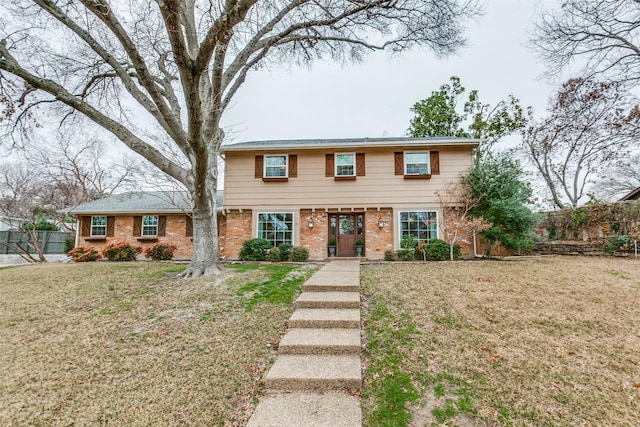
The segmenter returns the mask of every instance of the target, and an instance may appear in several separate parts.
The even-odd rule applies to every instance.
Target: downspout
[[[473,231],[473,249],[474,257],[477,258],[483,258],[486,256],[477,254],[477,241],[476,230],[474,226]]]

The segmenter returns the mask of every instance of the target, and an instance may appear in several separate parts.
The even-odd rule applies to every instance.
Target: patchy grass
[[[245,425],[260,392],[260,381],[274,355],[274,345],[285,331],[285,322],[291,311],[284,299],[267,298],[253,301],[249,312],[238,293],[259,274],[270,279],[270,288],[278,288],[272,271],[264,266],[247,267],[247,273],[229,267],[219,278],[184,280],[172,278],[185,267],[166,263],[88,263],[26,266],[0,271],[0,364],[3,370],[0,380],[0,425],[60,426],[77,425],[147,426],[152,425]],[[285,277],[294,277],[298,268],[303,276],[307,270],[290,265]]]
[[[367,425],[408,426],[455,425],[545,426],[586,425],[640,425],[640,262],[636,260],[604,258],[544,257],[502,262],[490,261],[375,265],[364,267],[362,279],[364,293],[371,296],[369,307],[364,312],[368,348],[363,405]],[[386,388],[395,388],[399,391],[388,395]]]

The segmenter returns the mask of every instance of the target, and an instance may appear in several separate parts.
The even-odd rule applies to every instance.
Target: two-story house
[[[329,255],[328,245],[333,239],[337,244],[336,256],[356,256],[355,242],[364,241],[364,256],[369,259],[383,259],[386,251],[398,250],[402,237],[410,235],[423,242],[441,236],[440,211],[437,192],[447,181],[459,180],[463,172],[472,167],[474,151],[480,140],[455,138],[360,138],[358,139],[263,141],[226,145],[222,147],[225,164],[223,218],[221,226],[221,253],[228,259],[237,259],[243,241],[256,237],[265,238],[276,246],[284,242],[308,248],[311,259],[324,259]]]

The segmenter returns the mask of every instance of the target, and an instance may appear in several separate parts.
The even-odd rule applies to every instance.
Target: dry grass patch
[[[186,280],[173,279],[174,272],[183,268],[169,264],[147,263],[92,263],[86,264],[27,266],[0,271],[0,367],[0,425],[30,425],[35,426],[92,425],[146,426],[155,425],[244,425],[259,393],[260,381],[274,355],[273,347],[285,330],[285,321],[290,315],[289,304],[258,303],[248,312],[237,293],[246,283],[264,277],[259,269],[242,273],[228,268],[222,276],[214,279]]]
[[[513,261],[495,261],[394,264],[366,267],[363,274],[364,293],[372,296],[370,313],[381,305],[390,313],[386,322],[394,331],[408,331],[409,336],[389,343],[399,347],[402,355],[392,375],[406,374],[411,378],[406,388],[415,388],[419,397],[404,402],[414,417],[411,425],[428,425],[450,422],[462,425],[505,425],[560,426],[603,425],[640,426],[640,261],[610,258],[545,257]],[[364,407],[368,420],[375,419],[385,404],[374,389],[379,358],[374,351],[367,360]],[[367,333],[371,337],[379,337],[385,326],[365,312]]]

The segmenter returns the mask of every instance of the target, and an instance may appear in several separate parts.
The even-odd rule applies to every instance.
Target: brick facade
[[[130,215],[126,216],[114,216],[114,226],[113,237],[107,237],[103,239],[98,239],[85,236],[80,236],[79,241],[79,246],[93,247],[100,252],[106,246],[117,241],[123,241],[128,243],[133,246],[150,247],[157,243],[169,244],[173,244],[178,247],[173,259],[190,259],[192,255],[192,241],[190,236],[186,236],[187,216],[183,214],[178,215],[166,215],[166,232],[164,236],[159,236],[152,241],[135,237],[133,231],[134,217]]]
[[[393,251],[393,214],[391,209],[382,209],[379,211],[368,210],[365,214],[365,256],[367,259],[376,260],[384,259],[385,252],[389,251]],[[383,221],[383,227],[380,229],[380,221]]]
[[[252,235],[252,210],[243,210],[242,212],[238,211],[234,211],[228,212],[220,222],[225,224],[220,229],[220,235],[225,237],[220,239],[220,252],[223,259],[238,260],[243,241],[256,237]]]

